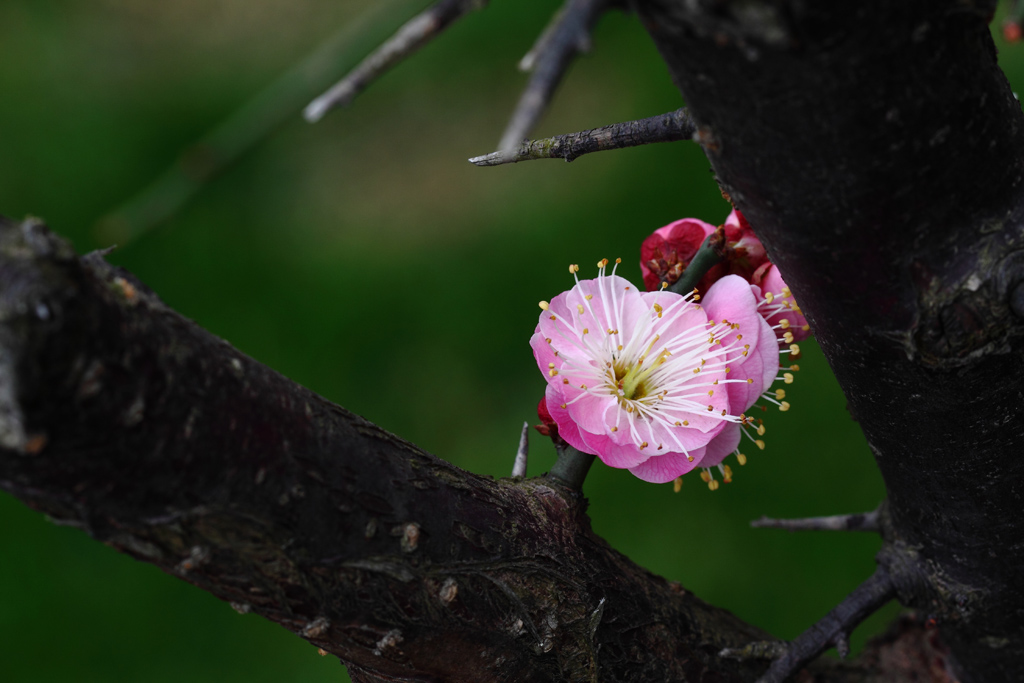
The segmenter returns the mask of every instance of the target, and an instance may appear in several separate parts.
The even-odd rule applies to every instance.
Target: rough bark
[[[460,470],[332,404],[245,356],[169,309],[139,281],[94,254],[78,259],[68,246],[32,220],[19,225],[1,220],[0,239],[0,487],[55,519],[231,602],[237,610],[258,612],[350,663],[357,680],[515,681],[752,681],[768,662],[720,658],[722,648],[738,648],[769,636],[631,563],[591,533],[583,500],[551,479],[493,481]],[[813,669],[816,682],[893,680],[894,662],[944,656],[917,624],[883,642],[860,664],[821,663]]]
[[[933,614],[955,655],[963,681],[1024,681],[1024,527],[1019,516],[1024,487],[1024,461],[1016,457],[1024,443],[1024,325],[1024,230],[1021,205],[1024,128],[1020,107],[997,65],[988,26],[994,3],[961,1],[857,2],[637,0],[636,4],[698,123],[700,140],[725,191],[750,220],[805,311],[875,455],[889,494],[883,528],[887,543],[879,558],[899,580],[901,601]]]

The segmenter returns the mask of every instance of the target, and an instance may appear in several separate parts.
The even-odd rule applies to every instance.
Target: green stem
[[[563,482],[573,489],[580,490],[594,460],[596,456],[583,453],[567,444],[562,448],[558,449],[558,458],[547,475],[556,478]]]
[[[725,256],[725,242],[724,229],[720,226],[716,231],[707,236],[688,266],[677,281],[668,287],[669,290],[679,294],[685,294],[693,290],[708,271],[723,260]]]

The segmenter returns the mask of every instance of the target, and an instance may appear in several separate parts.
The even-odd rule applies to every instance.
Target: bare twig
[[[556,12],[548,24],[527,53],[523,56],[518,64],[519,70],[525,73],[531,72],[536,64],[538,56],[546,51],[562,20],[568,5],[563,5]],[[585,47],[581,45],[580,47],[581,51],[585,51],[590,46]]]
[[[298,113],[304,103],[334,80],[360,56],[379,40],[381,35],[401,17],[408,16],[417,0],[390,0],[373,4],[370,9],[340,29],[295,66],[202,137],[184,149],[174,163],[140,192],[99,220],[94,228],[99,241],[123,246],[167,220],[187,204],[204,185],[242,155]]]
[[[533,72],[501,139],[499,149],[504,150],[514,147],[526,138],[544,111],[554,91],[575,54],[589,42],[590,31],[597,19],[608,4],[608,0],[567,0],[564,6],[556,17],[554,26],[544,31],[551,36],[545,40],[542,34],[540,49],[531,64]]]
[[[527,473],[528,455],[529,443],[528,439],[529,431],[529,424],[524,422],[511,476],[514,477],[525,477]]]
[[[653,143],[691,140],[697,128],[686,108],[643,119],[614,124],[570,134],[535,140],[525,140],[516,148],[505,149],[469,159],[471,163],[480,166],[494,166],[535,159],[560,158],[568,162],[588,153],[639,146]]]
[[[815,530],[879,532],[879,510],[866,513],[794,519],[773,519],[764,516],[751,522],[751,526],[757,528],[777,528],[791,531]]]
[[[848,651],[848,634],[859,624],[895,596],[895,586],[889,572],[880,565],[871,577],[858,587],[822,619],[790,643],[784,655],[775,660],[765,675],[758,679],[757,683],[782,683],[803,666],[834,645],[843,657]]]
[[[787,650],[787,644],[781,641],[755,641],[748,644],[741,648],[724,648],[719,653],[719,657],[741,661],[756,660],[766,660],[775,659],[784,655]]]
[[[407,22],[391,37],[377,48],[341,80],[309,104],[304,111],[304,117],[311,123],[319,121],[329,110],[347,105],[372,82],[388,70],[426,44],[462,16],[487,4],[488,0],[440,0]]]

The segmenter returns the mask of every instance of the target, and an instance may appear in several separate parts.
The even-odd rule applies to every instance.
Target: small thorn
[[[529,431],[529,424],[524,422],[511,476],[514,477],[525,477],[527,472],[528,454],[529,443],[528,439]]]

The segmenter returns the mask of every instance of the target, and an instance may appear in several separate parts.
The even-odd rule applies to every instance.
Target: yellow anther
[[[686,456],[689,462],[693,462],[694,461],[694,457],[688,454]]]
[[[581,304],[577,304],[577,309],[579,314],[581,315],[583,314],[585,310],[583,305]]]
[[[743,336],[742,334],[737,334],[736,339],[738,340],[742,340]]]
[[[569,272],[570,274],[574,274],[578,272],[580,267],[576,264],[570,264],[569,267]]]
[[[798,365],[794,364],[793,364],[789,369],[794,372],[796,372],[800,370],[800,368]]]
[[[765,446],[765,442],[763,440],[757,439],[759,440],[755,440],[755,443],[760,450],[764,450]]]
[[[546,301],[543,301],[543,300],[538,303],[539,307],[543,310],[548,310],[549,308],[549,303]]]
[[[553,377],[558,375],[558,371],[555,369],[551,369],[548,373],[550,377]]]
[[[733,475],[731,468],[727,465],[723,465],[723,473],[726,483],[730,481]]]
[[[661,285],[661,290],[663,290],[667,289],[669,285],[668,284],[667,282],[662,282]]]
[[[788,329],[790,326],[790,322],[787,318],[782,318],[779,322],[781,329]]]
[[[747,457],[742,453],[737,453],[736,456],[738,463],[742,466],[744,466],[747,462]]]
[[[593,297],[594,296],[589,294],[585,296],[585,299],[589,301],[590,299],[591,301]]]
[[[683,421],[683,426],[688,426],[689,424],[690,423],[686,420]]]
[[[649,444],[645,441],[640,444],[639,449],[641,449],[641,450],[647,447],[648,445]]]
[[[615,426],[614,425],[611,429],[612,432],[617,432],[618,430],[619,429]]]
[[[783,340],[787,343],[792,344],[794,341],[794,337],[792,333],[788,331],[786,331],[783,335]]]
[[[792,295],[791,291],[788,286],[784,286],[782,289],[782,296],[788,298],[792,296]]]
[[[584,328],[583,333],[584,334],[588,334],[589,332],[589,328]]]
[[[720,484],[717,480],[712,479],[712,480],[708,482],[708,486],[711,491],[715,491],[719,488]]]
[[[708,394],[709,396],[713,396],[714,392],[714,390],[709,390]]]
[[[673,489],[675,493],[679,493],[681,490],[683,482],[682,477],[678,477],[673,480]]]
[[[804,324],[801,328],[801,330],[806,332],[810,330],[810,328],[809,324]]]
[[[753,379],[751,378],[749,378],[745,381],[749,384],[751,384],[753,383]]]
[[[567,404],[563,403],[560,405],[561,409],[565,409],[567,408]]]
[[[622,260],[621,258],[616,258],[616,264],[621,264]]]
[[[788,411],[790,407],[790,404],[786,401],[782,401],[779,406],[779,410],[783,412]]]
[[[714,408],[712,405],[708,405],[707,409],[709,412],[713,412]]]
[[[618,345],[617,348],[618,351],[622,351],[624,347],[622,345]]]
[[[682,422],[677,421],[673,424],[678,427],[678,426],[682,426],[681,423]]]
[[[653,308],[657,314],[657,318],[662,318],[663,308],[660,304],[655,303],[653,307]]]
[[[725,373],[727,373],[727,374],[731,372],[731,368],[727,366],[725,369]]]
[[[789,384],[793,383],[794,379],[794,376],[790,373],[783,373],[783,377],[784,383]]]
[[[548,364],[549,369],[550,368],[554,368],[555,366],[553,362],[552,362]]]
[[[786,394],[785,390],[780,388],[776,390],[775,394],[777,399],[781,400],[785,398]]]
[[[700,475],[702,480],[706,483],[712,481],[712,478],[710,472],[706,470],[702,470]]]
[[[769,292],[765,294],[765,299],[768,303],[772,303],[774,299],[774,295],[770,292]]]
[[[727,415],[727,410],[723,409],[721,412],[721,414],[723,417]]]
[[[756,429],[756,433],[760,436],[762,436],[766,433],[766,429],[763,424],[759,425]]]

